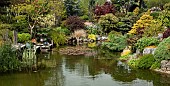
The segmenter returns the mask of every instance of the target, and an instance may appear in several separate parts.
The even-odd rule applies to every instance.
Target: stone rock
[[[161,63],[161,69],[165,71],[166,71],[166,67],[167,69],[166,64],[169,62],[166,60],[162,60]]]
[[[155,52],[156,48],[144,48],[143,53],[143,55],[148,54],[154,54],[154,50]]]
[[[167,71],[170,71],[170,60],[166,65]]]
[[[102,35],[101,40],[107,40],[109,38],[105,36],[103,36]]]
[[[137,55],[141,54],[139,49],[137,49],[136,52]]]

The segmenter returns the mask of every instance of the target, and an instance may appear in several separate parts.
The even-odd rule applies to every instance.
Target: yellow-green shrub
[[[132,28],[129,32],[131,34],[137,34],[137,29],[142,29],[143,28],[144,29],[151,26],[151,21],[152,23],[153,18],[154,17],[150,16],[150,13],[146,13],[142,16],[141,16],[139,20],[134,24]]]
[[[96,36],[93,34],[89,34],[88,37],[88,39],[95,40],[96,40]]]

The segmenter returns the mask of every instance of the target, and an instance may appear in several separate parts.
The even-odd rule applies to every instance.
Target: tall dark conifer
[[[71,16],[77,16],[81,15],[81,10],[79,4],[80,6],[80,0],[75,0],[77,1],[71,0],[65,0],[64,3],[65,3],[66,13],[68,17]]]

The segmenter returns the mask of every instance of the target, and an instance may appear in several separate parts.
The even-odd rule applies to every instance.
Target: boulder
[[[166,71],[166,67],[167,69],[166,64],[169,62],[167,60],[162,60],[161,63],[161,70]]]
[[[166,65],[167,71],[170,71],[170,60]]]
[[[154,50],[155,52],[156,48],[144,48],[143,53],[143,55],[148,54],[154,54]]]

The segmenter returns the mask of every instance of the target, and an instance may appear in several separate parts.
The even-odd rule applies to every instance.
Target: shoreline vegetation
[[[35,48],[40,49],[40,52],[47,52],[51,50],[55,47],[58,48],[64,45],[78,45],[82,43],[89,43],[88,46],[90,48],[82,47],[74,47],[60,48],[58,52],[68,55],[79,55],[92,56],[98,54],[90,49],[99,45],[102,49],[106,49],[112,52],[122,52],[121,56],[119,59],[123,61],[127,61],[127,65],[141,69],[162,69],[157,71],[164,72],[169,71],[167,72],[169,75],[170,67],[170,25],[170,0],[96,0],[41,0],[26,0],[22,1],[16,0],[3,0],[0,3],[0,65],[0,71],[4,72],[9,70],[19,70],[23,66],[30,67],[30,65],[33,66],[34,60],[37,60],[36,56],[36,52],[32,51],[26,52],[25,50],[31,49]],[[20,44],[24,44],[26,48],[22,48],[14,49],[11,45],[17,45]],[[98,41],[102,43],[97,44]],[[27,63],[25,65],[20,63]],[[9,45],[6,45],[7,42]],[[38,46],[40,47],[33,47]]]

